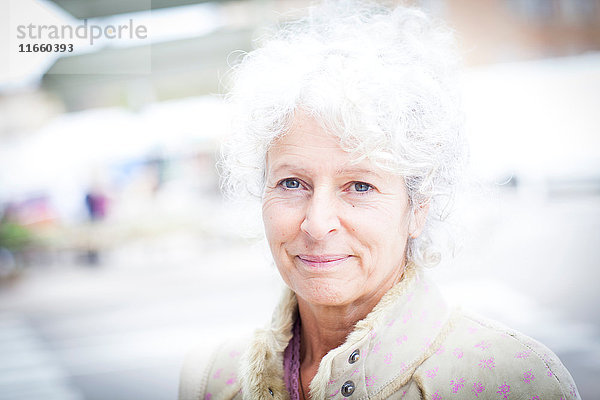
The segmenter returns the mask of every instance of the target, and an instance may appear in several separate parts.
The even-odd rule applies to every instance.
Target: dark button
[[[268,390],[271,396],[274,397],[274,394],[272,390],[270,389],[272,388],[268,388]]]
[[[356,362],[360,359],[360,353],[359,349],[357,349],[353,351],[349,357],[348,361],[351,365],[352,364]]]
[[[341,393],[344,397],[348,397],[351,396],[355,389],[355,385],[353,381],[347,381],[342,385],[341,389]]]

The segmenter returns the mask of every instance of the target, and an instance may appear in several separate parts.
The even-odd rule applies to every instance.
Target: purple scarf
[[[300,354],[300,325],[299,318],[297,318],[294,324],[292,338],[289,343],[284,352],[284,359],[283,363],[284,371],[284,379],[286,387],[290,395],[290,400],[300,400],[299,389]]]

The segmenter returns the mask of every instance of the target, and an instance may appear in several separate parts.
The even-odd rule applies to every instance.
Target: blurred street
[[[29,268],[18,280],[2,285],[0,294],[0,399],[176,399],[179,368],[188,349],[199,344],[209,350],[224,337],[247,332],[266,323],[279,294],[281,284],[262,243],[231,239],[194,237],[186,234],[172,234],[163,237],[132,242],[103,257],[99,266],[81,265],[69,261]],[[596,261],[600,256],[600,199],[599,195],[533,198],[512,189],[504,189],[486,204],[472,204],[468,219],[472,220],[471,234],[466,233],[462,251],[454,262],[428,272],[440,284],[450,299],[484,315],[495,318],[538,339],[558,354],[572,374],[584,399],[598,399],[600,366],[600,295],[590,283],[600,279]]]
[[[202,343],[209,349],[221,340],[225,332],[251,327],[257,321],[266,321],[276,297],[275,280],[271,270],[244,262],[250,254],[256,260],[253,248],[234,243],[207,244],[188,237],[171,237],[131,245],[110,256],[100,265],[55,265],[29,269],[15,284],[4,286],[0,292],[0,399],[167,399],[176,397],[178,373],[185,353],[193,344]]]

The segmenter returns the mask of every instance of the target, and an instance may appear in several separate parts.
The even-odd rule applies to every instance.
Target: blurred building
[[[484,0],[480,1],[464,0],[447,0],[439,2],[433,0],[426,3],[440,4],[441,12],[451,23],[458,33],[468,65],[518,61],[544,58],[569,56],[600,50],[600,1],[596,0]]]

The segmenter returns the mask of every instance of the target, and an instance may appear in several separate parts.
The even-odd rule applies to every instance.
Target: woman
[[[437,236],[463,164],[462,118],[457,94],[452,36],[417,10],[401,8],[390,11],[377,6],[343,2],[312,8],[308,18],[288,26],[261,48],[247,55],[235,72],[236,83],[230,98],[236,112],[235,136],[225,150],[226,181],[234,192],[246,191],[261,196],[265,233],[277,267],[287,288],[268,328],[258,331],[245,343],[226,344],[217,350],[202,373],[203,355],[191,355],[184,367],[180,397],[198,399],[449,399],[480,398],[489,399],[576,399],[578,394],[572,378],[554,354],[538,342],[496,323],[449,309],[436,288],[421,275],[421,268],[440,262]]]

